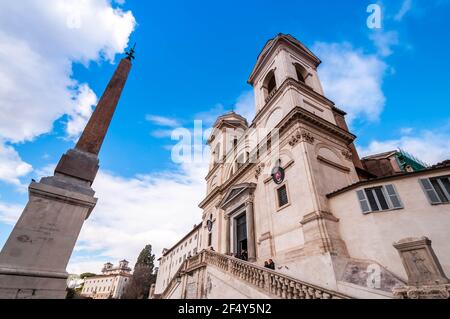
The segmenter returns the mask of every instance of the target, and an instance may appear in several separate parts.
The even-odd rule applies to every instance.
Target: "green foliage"
[[[152,245],[147,245],[141,252],[138,258],[134,268],[133,275],[128,285],[122,298],[125,299],[144,299],[148,298],[149,293],[151,285],[156,282],[156,277],[155,268],[154,264],[155,256],[152,252]]]
[[[149,267],[153,273],[155,256],[156,255],[152,254],[152,246],[150,245],[146,245],[139,255],[137,261],[135,265],[135,268],[141,267],[146,266],[144,267]]]
[[[80,276],[81,279],[83,279],[91,277],[96,276],[96,274],[88,272],[86,273],[82,273]]]

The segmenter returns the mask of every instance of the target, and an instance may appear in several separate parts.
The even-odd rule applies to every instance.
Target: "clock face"
[[[282,183],[283,183],[285,176],[285,172],[283,168],[281,167],[275,167],[272,171],[272,178],[274,182],[278,185]]]

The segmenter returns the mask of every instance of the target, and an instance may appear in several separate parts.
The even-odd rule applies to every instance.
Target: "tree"
[[[133,274],[128,285],[127,285],[124,293],[122,297],[124,299],[144,299],[148,298],[149,293],[151,285],[156,282],[156,277],[155,268],[154,264],[155,256],[152,252],[152,245],[147,245],[141,252],[138,257],[137,261],[134,268]]]
[[[96,276],[96,274],[88,272],[84,273],[83,272],[80,276],[81,279],[85,279],[91,277]]]

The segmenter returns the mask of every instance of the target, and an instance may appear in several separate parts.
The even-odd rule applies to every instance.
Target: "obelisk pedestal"
[[[52,179],[44,179],[39,183],[33,182],[29,187],[29,201],[22,214],[0,254],[0,299],[22,299],[26,298],[51,299],[66,298],[66,280],[68,276],[66,268],[82,226],[96,204],[97,199],[90,195],[84,194],[77,191],[62,188],[51,184]]]

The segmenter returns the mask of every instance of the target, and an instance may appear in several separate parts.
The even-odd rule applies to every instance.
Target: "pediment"
[[[217,206],[223,209],[224,209],[231,203],[236,199],[240,197],[245,194],[249,194],[254,192],[252,191],[256,188],[256,184],[252,183],[245,183],[243,184],[235,185],[231,187],[230,188],[225,195],[221,201]]]

